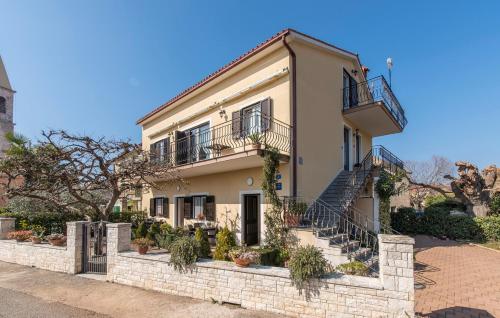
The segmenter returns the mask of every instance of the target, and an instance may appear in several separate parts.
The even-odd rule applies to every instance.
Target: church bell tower
[[[11,87],[1,56],[0,57],[0,157],[4,156],[5,151],[10,147],[10,145],[6,138],[6,134],[14,131],[13,114],[13,104],[15,91]]]

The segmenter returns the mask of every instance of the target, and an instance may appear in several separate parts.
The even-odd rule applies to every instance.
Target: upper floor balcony
[[[259,111],[240,112],[227,122],[211,127],[207,123],[182,131],[177,131],[166,138],[154,143],[150,147],[150,160],[163,164],[169,164],[181,173],[183,177],[190,177],[263,166],[262,156],[266,148],[275,148],[280,154],[280,161],[288,162],[290,156],[291,142],[291,126]]]
[[[375,137],[390,134],[402,132],[407,123],[404,111],[398,100],[383,76],[380,76],[358,84],[347,75],[348,79],[344,78],[343,99],[343,112],[344,116],[356,125]]]

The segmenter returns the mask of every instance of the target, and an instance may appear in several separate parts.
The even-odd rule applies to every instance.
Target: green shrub
[[[317,247],[310,245],[298,247],[292,254],[288,264],[291,279],[293,283],[299,290],[303,289],[310,280],[315,278],[319,278],[323,275],[328,272],[329,265],[322,253]]]
[[[199,247],[199,256],[203,258],[208,258],[211,252],[211,251],[207,233],[200,228],[197,228],[195,232],[195,241],[198,243]]]
[[[149,228],[147,232],[146,237],[147,238],[154,242],[157,245],[156,237],[159,233],[160,235],[160,223],[158,222],[154,222]]]
[[[139,223],[144,221],[145,220],[145,216],[144,212],[140,211],[122,211],[124,212],[112,213],[108,216],[108,221],[114,223],[131,223],[133,227],[137,228],[137,227]]]
[[[279,250],[275,249],[263,248],[261,248],[256,251],[260,253],[260,259],[261,265],[270,266],[282,266],[282,264]]]
[[[426,208],[423,215],[419,221],[420,227],[419,225],[418,232],[421,234],[426,234],[438,237],[446,236],[447,232],[448,221],[449,215],[449,211],[441,208]]]
[[[35,225],[41,226],[52,233],[57,230],[60,233],[65,232],[66,226],[66,222],[79,221],[86,220],[83,214],[76,213],[44,212],[10,212],[6,211],[2,213],[1,212],[0,217],[9,217],[16,218],[15,226],[17,230],[23,229],[27,229]]]
[[[164,223],[160,225],[160,233],[155,236],[156,241],[159,247],[166,250],[167,252],[171,252],[171,247],[174,242],[181,237],[185,235],[182,228],[173,228],[170,224],[166,223]]]
[[[446,233],[446,237],[454,240],[458,239],[465,240],[482,240],[481,230],[476,222],[474,218],[466,215],[451,215],[447,217]]]
[[[477,217],[474,219],[480,229],[484,239],[490,241],[500,241],[500,215],[492,215],[494,216],[481,217]]]
[[[403,208],[399,208],[396,212],[391,214],[391,227],[398,232],[405,234],[413,234],[417,233],[418,227],[418,222],[415,209],[408,207]]]
[[[190,237],[185,236],[180,238],[173,243],[171,247],[171,258],[170,262],[174,267],[174,269],[181,272],[185,271],[191,267],[197,260],[199,255],[199,248],[198,244],[194,239]]]
[[[424,206],[427,208],[438,208],[450,211],[454,210],[465,211],[466,209],[465,205],[455,199],[447,197],[441,194],[437,194],[439,195],[429,196],[427,197],[424,202]]]
[[[236,246],[236,241],[234,232],[232,231],[226,226],[220,231],[216,235],[216,246],[215,251],[213,257],[216,260],[230,260],[229,256],[229,252],[232,248]]]
[[[336,271],[337,270],[342,273],[349,275],[363,276],[367,276],[369,273],[369,268],[362,262],[355,260],[357,261],[352,261],[348,263],[342,264],[336,267]]]
[[[137,229],[135,231],[135,238],[145,238],[148,232],[148,228],[145,222],[140,222],[138,225]]]
[[[494,194],[489,205],[490,209],[490,214],[499,214],[500,216],[500,193],[496,193],[495,196]]]

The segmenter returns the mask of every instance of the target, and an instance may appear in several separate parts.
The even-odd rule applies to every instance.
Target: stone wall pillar
[[[91,222],[83,221],[79,221],[75,222],[66,222],[67,230],[67,252],[69,261],[68,264],[68,274],[76,274],[82,272],[83,241],[83,229],[85,224],[89,224]]]
[[[380,277],[384,289],[388,291],[394,291],[395,298],[389,297],[389,308],[390,312],[396,313],[395,317],[414,317],[414,268],[413,247],[415,242],[413,238],[407,236],[397,235],[390,235],[378,234],[379,246],[379,255]]]
[[[131,223],[111,223],[107,225],[107,274],[112,276],[114,265],[114,259],[119,252],[128,251],[131,247]]]
[[[6,239],[8,233],[15,230],[15,218],[8,218],[0,217],[0,239]]]

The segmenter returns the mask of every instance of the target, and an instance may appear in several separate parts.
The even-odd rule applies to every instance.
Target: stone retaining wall
[[[20,243],[13,240],[0,239],[0,261],[14,263],[48,270],[73,274],[81,272],[82,236],[83,222],[69,222],[67,225],[67,244],[63,247],[52,246],[46,243],[42,244],[33,244],[30,242],[24,242]],[[0,233],[4,239],[7,233],[14,230],[14,223],[15,219],[9,218],[0,218]]]
[[[193,270],[186,273],[179,273],[169,266],[169,254],[153,254],[141,255],[130,250],[130,224],[113,224],[108,226],[108,280],[119,283],[176,295],[187,296],[199,299],[238,304],[245,308],[263,310],[298,317],[414,317],[413,256],[414,239],[402,236],[380,235],[380,256],[381,266],[379,278],[351,276],[337,274],[314,284],[301,293],[291,283],[288,270],[283,268],[257,266],[246,268],[240,268],[229,262],[212,261],[208,260],[197,262]]]
[[[154,290],[165,293],[191,297],[204,300],[238,304],[245,308],[261,310],[298,317],[414,317],[413,239],[405,236],[379,235],[380,265],[380,274],[378,278],[353,276],[336,274],[312,283],[307,289],[301,292],[291,283],[288,270],[284,268],[256,266],[241,269],[230,262],[203,260],[196,263],[192,270],[185,273],[178,273],[170,264],[170,255],[163,253],[140,255],[130,249],[131,230],[130,223],[107,224],[107,280],[114,282]],[[19,243],[12,240],[0,240],[0,261],[10,262],[50,270],[73,274],[81,272],[82,238],[83,222],[69,222],[67,226],[67,247],[54,247],[46,244],[36,245],[29,243]],[[4,238],[6,232],[13,230],[13,219],[0,218],[0,233]]]

